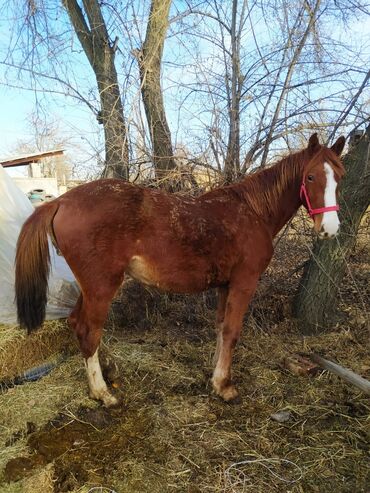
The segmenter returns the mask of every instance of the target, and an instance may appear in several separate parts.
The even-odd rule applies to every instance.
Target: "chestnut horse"
[[[241,331],[242,321],[261,274],[267,267],[273,254],[273,239],[303,203],[313,218],[315,230],[321,238],[334,236],[339,228],[336,188],[344,170],[339,158],[345,142],[342,136],[330,149],[320,145],[316,133],[309,140],[307,148],[283,159],[273,166],[250,175],[238,183],[218,188],[197,197],[186,197],[133,185],[120,180],[106,179],[81,185],[37,209],[24,224],[18,242],[16,260],[16,297],[19,323],[30,331],[41,325],[44,321],[49,269],[48,235],[66,260],[81,289],[81,294],[69,318],[69,322],[76,334],[85,360],[91,397],[102,401],[108,407],[118,402],[108,389],[102,375],[98,354],[103,325],[112,299],[123,282],[125,273],[146,284],[168,291],[180,293],[200,292],[212,287],[218,287],[216,364],[212,380],[214,391],[227,402],[237,396],[237,391],[231,380],[231,365],[233,352]]]

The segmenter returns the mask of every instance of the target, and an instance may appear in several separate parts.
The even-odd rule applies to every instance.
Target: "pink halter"
[[[334,211],[338,211],[339,209],[339,205],[337,205],[325,207],[313,209],[310,202],[305,183],[304,178],[303,179],[300,190],[300,197],[303,203],[303,197],[304,197],[309,215],[312,217],[315,215],[320,214],[326,212]]]

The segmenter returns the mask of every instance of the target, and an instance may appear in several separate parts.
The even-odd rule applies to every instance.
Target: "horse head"
[[[309,158],[304,169],[300,193],[301,199],[303,204],[307,209],[314,223],[314,229],[318,234],[320,238],[332,238],[338,233],[340,223],[338,216],[339,205],[338,204],[338,184],[344,174],[344,168],[340,160],[340,156],[345,144],[345,137],[340,137],[331,148],[320,145],[316,133],[310,137],[307,149]]]

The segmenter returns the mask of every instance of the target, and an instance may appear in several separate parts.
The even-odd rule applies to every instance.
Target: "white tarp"
[[[15,278],[14,263],[17,240],[22,226],[26,219],[35,210],[27,197],[15,184],[0,164],[0,323],[16,323],[17,319],[14,301],[14,282]],[[50,243],[51,271],[49,282],[48,304],[46,308],[46,319],[52,319],[63,318],[68,316],[75,304],[79,293],[79,289],[69,268],[64,259],[56,254],[54,247]]]

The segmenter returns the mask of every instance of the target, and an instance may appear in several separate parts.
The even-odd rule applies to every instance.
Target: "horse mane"
[[[302,172],[308,158],[306,149],[296,153],[288,155],[270,167],[262,169],[249,175],[238,183],[226,186],[224,189],[229,195],[237,195],[239,199],[242,199],[254,213],[260,216],[267,213],[273,213],[278,207],[281,200],[282,193],[297,180],[301,180]]]
[[[229,196],[237,196],[238,200],[243,200],[254,213],[260,216],[266,214],[272,214],[279,206],[282,194],[297,181],[299,183],[305,174],[320,161],[325,161],[330,163],[333,167],[336,174],[341,178],[345,172],[343,165],[339,157],[329,148],[321,146],[313,157],[307,148],[298,152],[288,155],[270,167],[262,169],[248,175],[240,182],[223,187],[223,189]]]

